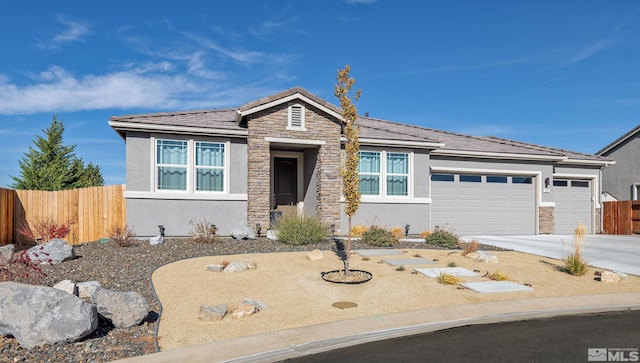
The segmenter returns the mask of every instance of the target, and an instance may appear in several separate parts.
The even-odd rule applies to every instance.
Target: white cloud
[[[605,50],[613,46],[618,42],[612,39],[604,39],[588,45],[585,47],[579,50],[567,61],[563,63],[560,67],[563,67],[578,63],[588,59]]]
[[[67,28],[55,34],[48,40],[39,42],[38,46],[45,49],[58,49],[67,44],[72,42],[81,40],[86,35],[90,33],[90,28],[88,24],[69,20],[62,16],[57,16],[56,20]]]

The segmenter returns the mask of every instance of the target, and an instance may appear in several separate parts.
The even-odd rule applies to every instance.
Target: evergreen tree
[[[74,154],[75,145],[63,145],[64,122],[54,116],[51,124],[48,129],[42,129],[45,137],[39,136],[33,141],[35,148],[31,146],[19,162],[21,170],[19,177],[11,176],[14,182],[10,187],[14,189],[29,190],[44,190],[51,191],[104,185],[104,181],[99,167],[90,163],[85,167],[84,162]]]

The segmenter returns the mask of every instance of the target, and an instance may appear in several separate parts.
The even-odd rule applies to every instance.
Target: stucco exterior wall
[[[640,135],[636,135],[605,155],[603,155],[615,159],[616,163],[607,167],[603,170],[603,192],[607,192],[619,200],[631,200],[633,197],[633,191],[632,187],[633,183],[640,183]]]
[[[126,138],[126,185],[128,191],[140,191],[151,192],[151,179],[154,175],[153,170],[150,170],[151,160],[150,134],[146,133],[127,133]]]
[[[422,232],[429,229],[429,204],[381,203],[361,203],[357,212],[352,220],[352,226],[359,225],[370,226],[375,225],[391,229],[396,227],[400,227],[404,230],[405,225],[410,224],[409,234],[418,235]],[[346,203],[342,202],[340,230],[335,232],[338,234],[346,235],[348,231],[348,220],[344,210]]]
[[[164,225],[166,236],[189,236],[189,231],[193,228],[188,221],[200,222],[205,219],[210,224],[214,224],[218,229],[217,234],[221,236],[229,236],[232,229],[238,222],[246,220],[247,201],[193,200],[149,199],[127,199],[126,203],[127,213],[127,223],[135,232],[138,237],[147,237],[159,235],[158,225]]]

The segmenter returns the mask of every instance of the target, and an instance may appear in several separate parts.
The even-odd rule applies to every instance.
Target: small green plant
[[[457,264],[454,262],[449,262],[447,265],[447,267],[457,267]]]
[[[574,232],[573,242],[569,250],[563,259],[564,263],[560,270],[575,276],[582,276],[588,272],[588,265],[589,261],[583,257],[584,241],[586,233],[586,226],[582,224],[578,224],[578,225]]]
[[[478,251],[480,245],[478,241],[479,240],[472,240],[472,241],[465,243],[464,246],[462,254],[462,256],[465,256],[470,253],[474,253]]]
[[[437,281],[442,284],[449,285],[455,285],[461,282],[461,279],[456,276],[442,272],[441,272],[437,278]]]
[[[282,242],[293,245],[302,245],[323,242],[329,233],[329,229],[319,219],[302,215],[299,216],[293,215],[281,217],[275,226],[277,237]]]
[[[454,248],[458,247],[459,241],[458,237],[453,233],[443,229],[440,229],[435,231],[428,235],[425,239],[426,243],[435,246],[439,247]]]
[[[191,226],[191,230],[189,232],[192,238],[192,241],[198,243],[211,243],[215,242],[216,238],[217,228],[215,225],[209,223],[205,218],[200,221],[196,222],[190,221],[189,224]]]
[[[368,261],[371,259],[368,257],[364,257],[363,256],[362,261]]]
[[[495,281],[505,281],[509,279],[509,277],[505,274],[499,271],[496,271],[489,275],[488,274],[488,278]]]
[[[362,241],[370,245],[380,247],[390,247],[397,242],[397,239],[392,232],[385,229],[377,226],[373,226],[362,234]]]
[[[112,226],[109,230],[109,238],[116,243],[119,247],[127,247],[132,246],[135,238],[135,233],[132,228],[127,225],[123,227],[118,224]]]
[[[416,253],[416,254],[413,255],[413,257],[419,258],[423,257],[421,255]]]
[[[404,266],[400,266],[395,269],[397,271],[403,271],[405,270]]]

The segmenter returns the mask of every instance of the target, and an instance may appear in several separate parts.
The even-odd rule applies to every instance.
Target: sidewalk
[[[626,293],[543,298],[490,302],[428,309],[384,315],[380,315],[277,331],[161,352],[117,361],[123,363],[162,362],[187,362],[191,363],[206,362],[272,362],[369,342],[435,331],[468,325],[494,323],[569,315],[627,310],[640,310],[640,293]]]

